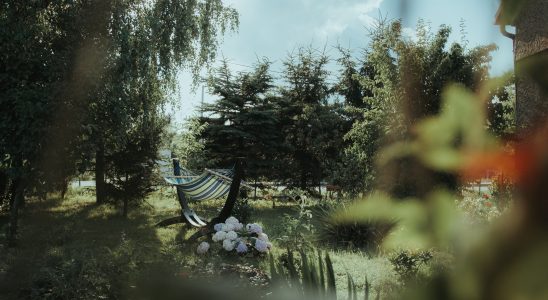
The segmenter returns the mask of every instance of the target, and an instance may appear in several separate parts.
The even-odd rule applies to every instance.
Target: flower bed
[[[234,217],[228,217],[224,223],[215,224],[214,227],[215,233],[212,237],[212,241],[221,245],[224,250],[228,252],[234,252],[243,255],[248,254],[259,255],[267,252],[271,249],[272,245],[269,241],[268,236],[263,230],[261,226],[255,223],[245,225],[241,223]],[[209,243],[204,241],[198,245],[196,252],[199,254],[205,254],[210,250],[211,246]]]

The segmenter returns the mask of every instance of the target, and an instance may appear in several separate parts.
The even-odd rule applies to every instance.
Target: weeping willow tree
[[[161,110],[169,100],[169,94],[176,86],[176,76],[179,68],[187,68],[197,77],[199,70],[214,58],[221,35],[238,27],[238,16],[235,10],[226,6],[219,0],[190,0],[186,1],[166,0],[135,0],[71,1],[54,0],[20,2],[0,1],[0,21],[3,29],[0,35],[3,56],[0,71],[0,96],[2,108],[0,126],[2,133],[0,140],[1,157],[0,172],[11,184],[3,185],[2,193],[8,195],[11,218],[9,236],[15,237],[18,208],[28,193],[41,186],[51,189],[61,189],[78,169],[94,168],[97,181],[97,202],[102,203],[106,200],[108,186],[104,176],[110,177],[109,182],[115,190],[123,191],[123,183],[131,182],[131,178],[145,178],[149,172],[158,142],[168,121]]]
[[[200,69],[214,58],[218,43],[218,32],[223,33],[227,28],[234,29],[237,24],[237,15],[235,11],[224,6],[221,1],[162,1],[129,1],[121,5],[113,5],[109,13],[113,22],[109,23],[108,37],[109,41],[104,89],[99,92],[98,103],[90,114],[89,123],[95,125],[89,136],[94,143],[95,157],[95,171],[97,182],[97,203],[105,202],[107,194],[116,195],[116,193],[108,193],[109,187],[122,192],[120,195],[127,201],[128,191],[146,191],[146,180],[137,180],[138,188],[128,183],[133,178],[147,178],[156,154],[163,128],[167,121],[160,110],[166,102],[169,91],[175,87],[175,78],[179,67],[188,67],[196,78]],[[140,147],[136,147],[135,137],[139,141],[146,141]],[[105,175],[109,177],[110,186],[105,184]],[[143,193],[135,192],[135,196]]]

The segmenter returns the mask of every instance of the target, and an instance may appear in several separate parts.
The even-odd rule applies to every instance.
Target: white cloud
[[[359,1],[347,0],[345,1],[330,1],[327,3],[324,2],[317,6],[322,8],[317,12],[322,18],[318,20],[321,22],[315,32],[315,34],[321,38],[328,38],[331,36],[337,36],[343,33],[345,29],[354,25],[364,25],[368,27],[374,23],[374,18],[369,15],[376,10],[378,10],[383,0],[375,0]],[[302,0],[305,1],[309,2],[309,0]]]
[[[317,29],[316,30],[316,35],[323,39],[327,39],[331,36],[336,35],[340,35],[348,26],[348,24],[345,24],[336,20],[330,19],[328,19],[322,26]]]

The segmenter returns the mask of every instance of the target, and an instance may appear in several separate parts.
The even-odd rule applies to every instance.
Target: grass
[[[122,298],[138,285],[140,278],[152,273],[164,276],[202,272],[205,265],[215,269],[223,263],[246,263],[268,271],[266,258],[253,260],[210,254],[202,258],[193,253],[197,245],[184,242],[194,231],[182,225],[173,225],[167,228],[158,228],[153,225],[161,220],[178,214],[179,208],[172,189],[164,188],[151,195],[141,207],[131,209],[127,219],[122,217],[120,208],[108,205],[95,206],[93,191],[83,189],[71,190],[64,201],[54,196],[45,201],[30,199],[21,214],[18,246],[10,249],[0,244],[0,299],[42,298],[91,299]],[[336,272],[338,292],[342,299],[346,293],[346,272],[353,276],[357,286],[363,290],[366,275],[373,288],[386,289],[397,283],[397,278],[387,258],[381,256],[370,258],[367,253],[356,250],[337,250],[318,245],[324,251],[330,251]],[[255,200],[250,202],[254,209],[252,220],[262,225],[273,241],[275,254],[281,254],[287,246],[275,238],[286,234],[287,229],[281,220],[284,214],[296,217],[300,212],[296,203],[278,203],[274,209],[271,201]],[[201,217],[212,218],[222,206],[223,201],[207,201],[193,204],[194,209]]]

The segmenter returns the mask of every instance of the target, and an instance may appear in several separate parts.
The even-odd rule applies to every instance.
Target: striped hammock
[[[206,169],[205,172],[198,176],[185,169],[181,168],[181,176],[167,176],[163,178],[170,184],[175,185],[182,190],[188,199],[196,201],[221,198],[227,195],[229,191],[231,183],[231,178],[234,172],[233,169],[213,169],[215,170]]]

